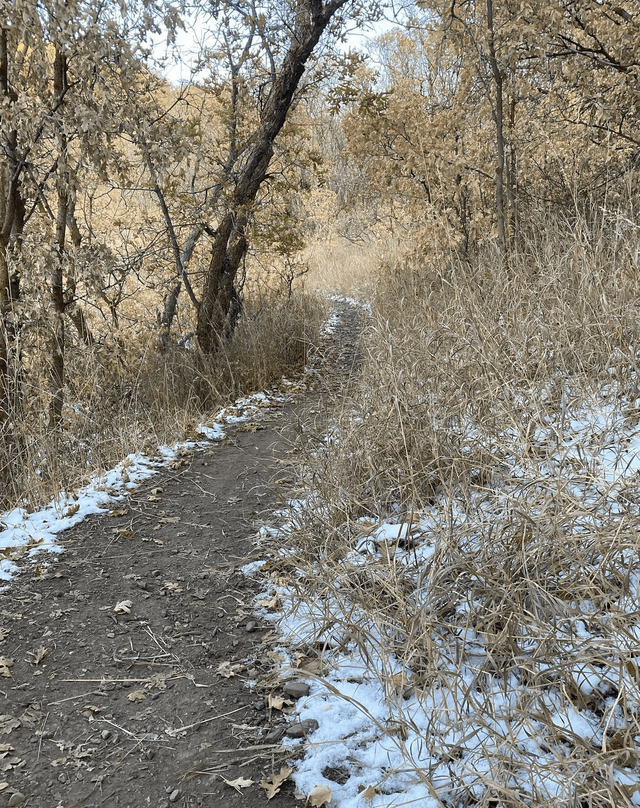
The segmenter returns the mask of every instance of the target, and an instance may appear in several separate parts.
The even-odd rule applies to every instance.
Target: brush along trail
[[[275,665],[273,632],[253,615],[257,586],[241,572],[259,527],[275,520],[274,511],[287,494],[287,463],[297,431],[323,412],[327,400],[322,392],[340,390],[353,368],[359,311],[352,303],[338,302],[324,342],[317,351],[314,367],[285,402],[265,407],[259,418],[227,428],[225,439],[185,451],[161,471],[102,514],[92,516],[59,536],[63,554],[40,553],[20,559],[20,571],[0,598],[0,806],[37,806],[43,808],[226,806],[299,805],[287,775],[287,753],[280,744],[283,714],[273,706],[277,684],[265,685]]]

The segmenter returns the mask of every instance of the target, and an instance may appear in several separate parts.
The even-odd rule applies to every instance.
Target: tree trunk
[[[51,398],[49,406],[49,427],[57,430],[61,427],[64,398],[65,328],[64,317],[65,305],[63,280],[64,268],[64,256],[69,206],[69,187],[70,179],[67,161],[69,157],[65,135],[61,126],[59,130],[60,152],[57,163],[57,211],[54,243],[55,253],[52,257],[51,297],[53,313],[53,325],[50,343],[50,370]],[[57,98],[62,98],[65,91],[66,75],[66,56],[58,49],[55,54],[54,67],[54,93]]]
[[[505,188],[504,184],[505,178],[505,146],[503,126],[504,117],[503,100],[503,80],[496,56],[494,36],[493,5],[493,0],[487,0],[487,14],[489,61],[495,88],[495,103],[493,113],[496,130],[496,157],[495,194],[498,238],[502,254],[506,259],[508,247],[505,220]]]
[[[24,222],[24,205],[20,192],[17,153],[17,131],[9,134],[2,146],[2,160],[0,164],[0,416],[0,425],[7,421],[11,412],[11,401],[10,384],[11,368],[10,359],[14,333],[14,327],[9,316],[12,308],[19,295],[19,276],[11,274],[10,268],[9,251],[12,243],[20,240]],[[4,105],[10,106],[17,101],[17,95],[11,88],[9,78],[9,54],[7,28],[0,28],[0,101]]]
[[[298,0],[294,8],[295,19],[289,47],[282,64],[275,72],[269,95],[260,114],[260,124],[245,162],[238,174],[236,185],[213,240],[209,265],[205,278],[198,314],[196,332],[201,351],[212,354],[232,334],[240,312],[240,300],[235,285],[236,275],[247,250],[246,230],[251,210],[260,187],[266,177],[274,151],[274,142],[283,126],[308,60],[327,26],[337,11],[345,4],[346,0],[337,0],[324,4],[315,0]]]

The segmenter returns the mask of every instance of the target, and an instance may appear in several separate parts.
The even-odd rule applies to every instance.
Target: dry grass
[[[367,241],[360,243],[354,243],[338,237],[311,245],[307,251],[306,261],[309,271],[302,279],[305,288],[311,291],[323,294],[348,295],[369,298],[376,268],[393,250],[393,245],[379,242]]]
[[[288,300],[260,300],[248,305],[231,345],[214,357],[203,357],[196,349],[175,347],[167,355],[159,355],[153,347],[155,334],[129,341],[117,337],[94,349],[70,347],[67,354],[67,388],[65,392],[64,430],[54,434],[49,428],[46,408],[49,396],[39,381],[39,373],[26,373],[20,381],[24,405],[12,422],[0,454],[1,510],[19,505],[32,509],[45,504],[60,493],[73,490],[99,472],[111,468],[131,452],[154,453],[158,446],[173,444],[188,435],[202,418],[242,395],[261,390],[278,381],[283,375],[300,373],[304,363],[308,345],[317,338],[323,309],[312,297],[299,294]]]
[[[333,436],[300,467],[303,509],[294,509],[288,538],[296,551],[284,563],[295,568],[291,609],[305,615],[311,634],[341,638],[377,678],[394,717],[406,778],[421,781],[438,804],[461,806],[623,806],[638,794],[640,715],[638,643],[640,639],[640,496],[630,443],[638,431],[638,349],[640,345],[640,258],[637,228],[621,217],[601,221],[597,227],[542,222],[507,269],[489,248],[473,266],[458,260],[401,260],[387,270],[373,301],[374,320],[361,342],[365,360],[353,397],[337,404]],[[395,539],[377,529],[384,522],[398,524]]]

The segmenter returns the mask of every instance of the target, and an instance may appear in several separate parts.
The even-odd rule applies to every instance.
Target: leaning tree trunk
[[[246,231],[251,209],[268,170],[274,151],[274,142],[283,126],[308,60],[331,19],[348,0],[332,0],[324,4],[316,0],[299,0],[295,4],[295,21],[288,51],[281,65],[276,71],[269,95],[260,115],[260,125],[253,140],[253,145],[238,176],[237,183],[213,240],[209,265],[205,278],[198,313],[196,332],[201,351],[212,354],[232,334],[239,311],[239,300],[235,284],[236,275],[247,250]]]

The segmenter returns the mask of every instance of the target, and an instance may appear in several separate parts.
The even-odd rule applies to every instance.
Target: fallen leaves
[[[13,754],[13,745],[2,743],[4,744],[0,744],[0,771],[3,775],[12,770],[24,767],[25,761]]]
[[[14,665],[14,660],[8,658],[4,656],[0,656],[0,676],[7,678],[11,678],[11,674],[9,669]]]
[[[19,728],[21,725],[21,721],[13,716],[6,714],[2,714],[0,717],[0,735],[4,734],[8,734],[15,729]]]
[[[27,652],[29,656],[34,658],[30,660],[25,660],[31,664],[38,665],[49,654],[49,649],[45,648],[44,646],[40,646],[36,651]]]
[[[315,808],[320,808],[330,802],[331,802],[333,796],[330,787],[324,785],[320,785],[314,787],[309,793],[307,797],[307,803]]]
[[[274,609],[278,605],[279,599],[279,595],[277,592],[272,598],[268,599],[259,599],[257,602],[258,605],[269,609]]]
[[[289,778],[292,773],[292,769],[286,765],[281,767],[279,774],[272,773],[269,780],[262,780],[260,783],[260,787],[265,789],[268,801],[278,794],[283,783]]]
[[[38,703],[34,703],[29,705],[20,716],[21,725],[30,729],[34,729],[39,725],[43,718],[43,714]]]
[[[148,697],[146,691],[142,689],[138,689],[128,694],[128,700],[132,702],[144,700]]]
[[[270,709],[281,710],[285,707],[291,707],[294,702],[280,695],[275,695],[270,693],[268,696],[268,706]]]
[[[225,783],[227,785],[235,789],[238,793],[242,793],[241,790],[242,788],[246,788],[254,784],[253,780],[240,777],[236,779],[231,781],[221,776],[221,778]]]
[[[216,672],[217,674],[226,678],[230,678],[237,675],[245,670],[245,666],[238,663],[232,663],[228,661],[224,661],[218,665]]]
[[[266,429],[266,426],[259,423],[254,422],[250,423],[239,424],[236,428],[236,432],[252,433],[256,433],[258,431]]]
[[[122,600],[114,605],[113,611],[117,614],[130,614],[132,606],[132,600]]]

